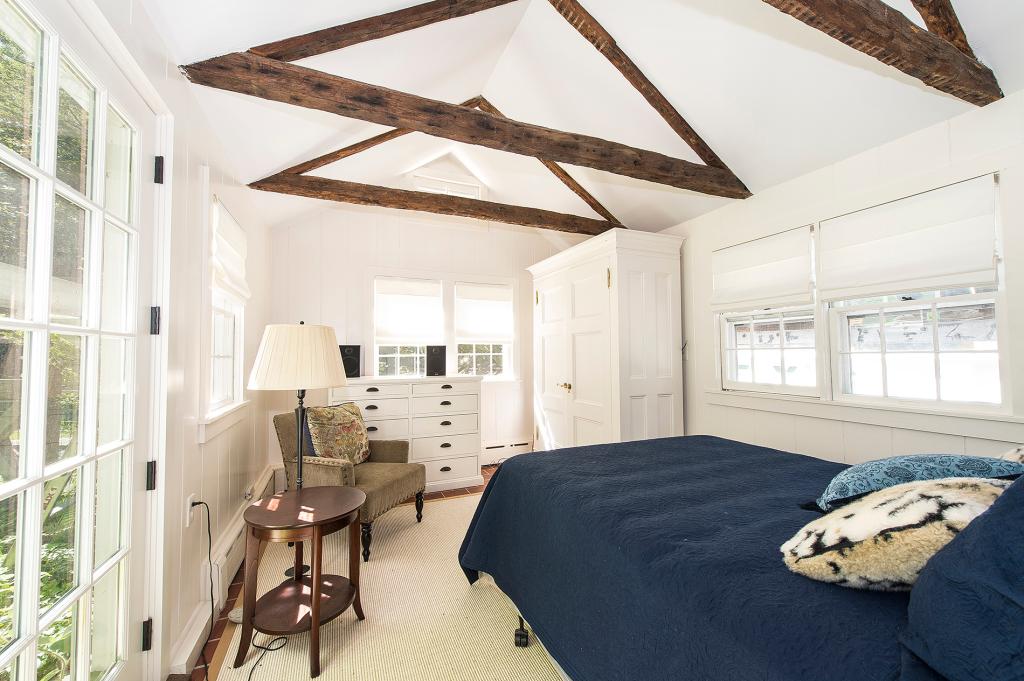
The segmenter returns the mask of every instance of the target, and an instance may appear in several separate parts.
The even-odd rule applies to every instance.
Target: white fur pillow
[[[817,580],[854,588],[896,591],[909,591],[926,562],[977,516],[984,512],[1010,485],[1011,481],[974,478],[949,478],[907,483],[874,492],[811,522],[781,547],[785,562],[792,572]]]

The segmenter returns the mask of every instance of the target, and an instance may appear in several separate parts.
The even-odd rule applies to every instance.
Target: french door
[[[0,0],[0,681],[92,681],[143,678],[138,633],[128,622],[140,622],[146,512],[144,478],[150,407],[148,402],[149,346],[143,311],[149,306],[153,188],[141,172],[142,161],[151,162],[157,119],[66,1],[41,2],[37,7],[14,0]]]

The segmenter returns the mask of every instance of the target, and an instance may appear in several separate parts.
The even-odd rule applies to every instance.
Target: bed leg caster
[[[514,633],[514,642],[516,647],[524,648],[529,646],[529,633],[525,628],[525,624],[521,616],[519,619],[519,626]]]

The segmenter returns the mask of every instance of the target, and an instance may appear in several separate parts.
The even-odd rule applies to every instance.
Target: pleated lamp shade
[[[333,328],[328,326],[277,324],[266,326],[254,365],[249,377],[248,386],[249,390],[310,390],[343,386],[347,383],[339,348]]]

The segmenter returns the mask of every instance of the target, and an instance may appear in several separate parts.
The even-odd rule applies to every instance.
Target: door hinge
[[[154,491],[156,488],[157,463],[154,459],[146,462],[146,491]]]
[[[611,269],[607,267],[607,287],[610,289],[612,285],[612,276]]]
[[[152,650],[153,627],[153,621],[151,617],[142,623],[142,651],[144,652]]]
[[[159,335],[161,331],[161,308],[158,306],[152,306],[150,313],[150,335]]]
[[[161,155],[156,155],[154,161],[154,183],[159,184],[164,184],[164,172],[165,158]]]

